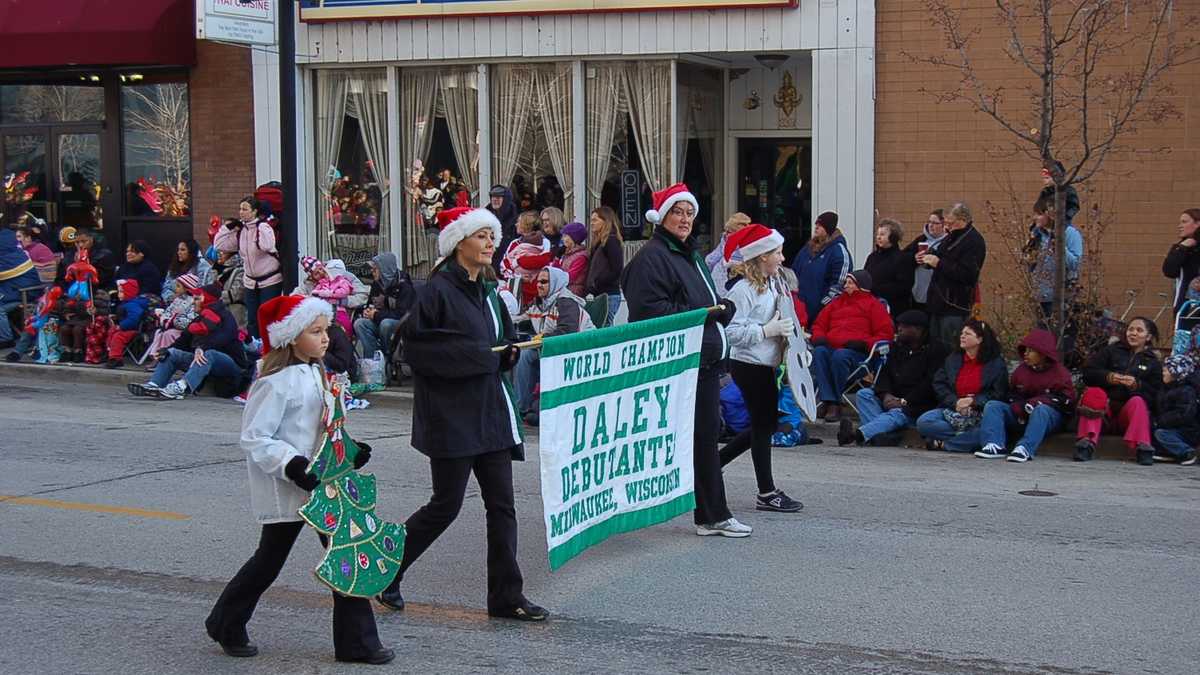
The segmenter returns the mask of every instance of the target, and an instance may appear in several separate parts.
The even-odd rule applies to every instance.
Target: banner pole
[[[542,339],[538,337],[531,340],[512,344],[518,349],[539,348],[542,346]],[[705,309],[710,313],[722,311],[726,308],[722,303]],[[507,350],[510,345],[502,345],[491,348],[491,352],[501,352]]]

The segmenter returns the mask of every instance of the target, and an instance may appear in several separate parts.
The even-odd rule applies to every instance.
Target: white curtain
[[[318,241],[319,254],[323,256],[328,254],[334,228],[329,201],[330,188],[337,171],[336,165],[339,154],[347,102],[348,77],[346,72],[322,70],[317,72],[316,123],[316,191],[316,212],[323,228]]]
[[[414,266],[431,260],[437,251],[431,251],[423,227],[417,214],[412,183],[424,173],[423,165],[428,156],[431,143],[434,120],[434,109],[437,91],[438,71],[431,69],[402,69],[400,79],[401,135],[405,172],[404,180],[406,188],[406,217],[404,222],[405,266]],[[415,169],[418,162],[422,165],[422,170]]]
[[[474,199],[479,193],[479,162],[480,152],[478,140],[479,131],[477,97],[477,70],[473,67],[447,69],[440,73],[438,83],[454,153],[459,165],[463,180]]]
[[[589,211],[599,206],[602,190],[608,175],[614,138],[618,124],[621,120],[622,74],[624,63],[607,63],[587,66],[589,70],[594,70],[594,76],[585,81],[586,107],[587,193],[587,206]]]
[[[539,68],[536,72],[536,79],[542,125],[551,162],[564,195],[564,211],[568,220],[574,219],[573,204],[573,139],[572,108],[572,66],[567,63]]]
[[[492,148],[493,152],[492,179],[495,184],[509,185],[516,172],[534,100],[534,70],[527,66],[503,64],[496,67],[492,87],[494,91],[493,102]]]
[[[671,65],[669,61],[640,61],[627,64],[623,70],[623,86],[630,110],[630,118],[641,159],[642,170],[652,191],[660,190],[667,186],[670,176],[672,147],[671,128]]]
[[[391,222],[388,195],[390,183],[388,173],[389,154],[387,126],[387,77],[385,71],[366,71],[354,74],[356,92],[350,95],[350,101],[355,109],[368,159],[372,165],[372,173],[382,196],[379,211],[378,245],[382,249],[388,240]]]

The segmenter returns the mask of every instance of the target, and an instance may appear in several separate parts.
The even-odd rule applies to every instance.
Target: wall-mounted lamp
[[[755,60],[772,71],[787,61],[789,57],[788,55],[780,54],[759,54],[754,56]]]

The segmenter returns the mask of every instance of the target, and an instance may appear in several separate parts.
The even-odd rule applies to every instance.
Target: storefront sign
[[[274,45],[276,41],[276,0],[196,0],[197,39],[203,39],[257,45]]]
[[[690,10],[731,8],[742,9],[776,7],[796,7],[799,0],[475,0],[301,0],[301,21],[329,21],[359,19],[404,18],[418,18],[517,14],[674,10]]]
[[[631,230],[638,230],[642,227],[643,215],[640,206],[641,184],[639,171],[633,170],[623,170],[620,175],[620,217],[622,227]]]

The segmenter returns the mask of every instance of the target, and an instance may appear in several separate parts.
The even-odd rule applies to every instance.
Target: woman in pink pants
[[[1152,461],[1153,449],[1151,443],[1151,417],[1157,393],[1162,384],[1161,364],[1153,348],[1159,332],[1155,323],[1147,317],[1137,317],[1130,321],[1121,342],[1106,346],[1091,355],[1084,370],[1085,389],[1078,408],[1079,422],[1074,460],[1090,461],[1102,429],[1123,434],[1126,445],[1135,452],[1139,461]]]

